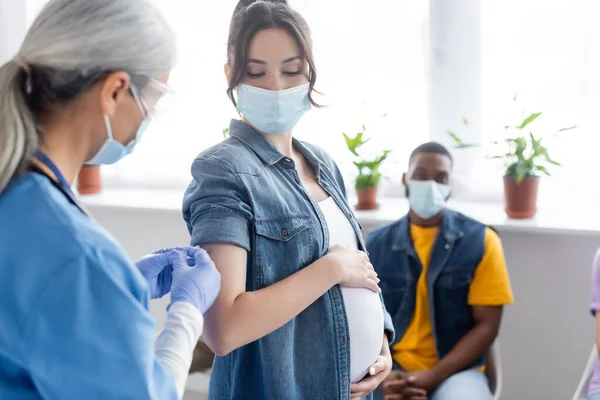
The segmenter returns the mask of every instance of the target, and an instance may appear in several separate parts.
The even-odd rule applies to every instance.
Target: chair
[[[598,346],[594,345],[591,351],[584,371],[575,393],[572,400],[587,400],[587,393],[589,382],[592,376],[593,371],[596,363],[599,360],[597,347]]]
[[[500,353],[500,345],[497,339],[493,344],[489,351],[488,356],[486,360],[486,367],[485,372],[491,392],[494,400],[499,400],[501,392],[503,380],[502,373],[502,369]]]

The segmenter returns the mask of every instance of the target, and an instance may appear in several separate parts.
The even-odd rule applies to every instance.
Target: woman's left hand
[[[392,362],[390,353],[388,351],[384,354],[379,356],[374,364],[370,367],[368,376],[359,382],[351,385],[351,400],[357,400],[369,395],[371,393],[378,387],[389,374],[392,368]]]

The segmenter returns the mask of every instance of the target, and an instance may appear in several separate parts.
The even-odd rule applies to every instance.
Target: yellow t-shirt
[[[415,311],[405,335],[393,348],[393,355],[396,362],[408,371],[424,370],[433,368],[438,362],[437,352],[431,322],[427,283],[427,275],[429,267],[431,251],[438,232],[438,228],[423,228],[411,224],[410,229],[412,240],[416,251],[423,268],[417,284]],[[469,305],[492,306],[508,304],[513,302],[513,297],[500,238],[492,229],[487,228],[484,240],[484,254],[474,273],[473,279],[470,286],[468,300]]]

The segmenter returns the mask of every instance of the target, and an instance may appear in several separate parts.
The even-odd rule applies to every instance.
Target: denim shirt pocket
[[[255,220],[256,241],[255,246],[255,272],[257,289],[263,288],[284,279],[314,261],[314,234],[315,224],[311,216],[306,213],[265,218]]]
[[[392,318],[403,312],[403,308],[407,307],[410,308],[412,303],[411,298],[411,288],[415,283],[408,277],[397,275],[390,276],[388,275],[379,275],[380,280],[379,284],[386,308],[386,309]]]
[[[468,301],[469,291],[473,276],[473,272],[469,269],[446,267],[439,275],[435,283],[436,297],[445,300],[439,302],[440,311],[446,315],[453,315],[454,324],[460,324],[468,322],[467,320],[470,316]],[[464,316],[464,321],[462,320],[461,315]]]

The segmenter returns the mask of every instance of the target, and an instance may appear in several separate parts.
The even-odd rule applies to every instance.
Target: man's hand
[[[384,400],[427,400],[427,391],[423,389],[412,386],[409,382],[409,374],[405,372],[394,370],[396,371],[391,371],[390,375],[383,381],[379,388],[384,394]]]
[[[358,383],[351,385],[351,399],[354,400],[367,396],[371,393],[381,384],[391,371],[392,365],[391,355],[388,354],[379,356],[374,364],[369,368],[369,376]]]
[[[407,376],[408,385],[424,390],[430,393],[436,389],[442,382],[441,378],[434,369],[428,369],[430,370],[415,371],[408,373]]]

